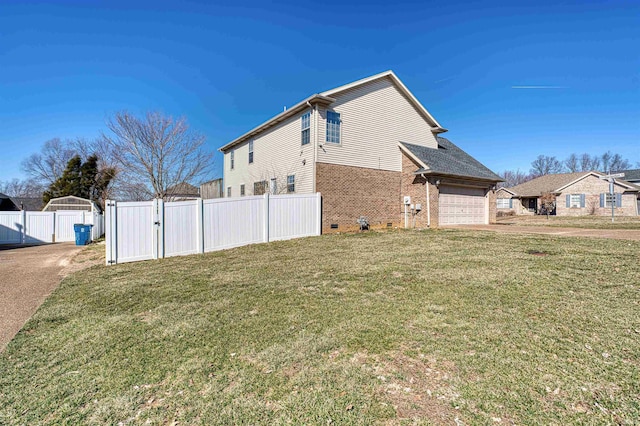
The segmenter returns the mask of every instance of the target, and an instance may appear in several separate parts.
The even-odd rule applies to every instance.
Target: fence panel
[[[115,221],[115,227],[116,231],[115,236],[115,261],[118,263],[145,260],[157,258],[157,229],[155,223],[157,219],[157,201],[150,201],[148,202],[126,202],[116,203],[115,210],[116,214]]]
[[[168,202],[164,203],[164,256],[168,257],[172,256],[193,254],[201,252],[201,233],[199,229],[199,224],[202,205],[201,200],[188,200],[190,201]]]
[[[319,193],[310,195],[264,196],[171,202],[164,203],[161,199],[150,202],[122,202],[107,201],[105,223],[106,247],[106,263],[111,264],[214,251],[256,243],[315,235],[321,235],[321,197]]]
[[[0,244],[18,244],[22,243],[22,234],[24,231],[24,225],[23,221],[24,219],[23,212],[0,212]]]
[[[24,243],[52,243],[55,232],[55,212],[36,212],[28,211],[25,212],[26,218],[26,223],[24,239]]]
[[[260,196],[252,197],[230,198],[203,200],[204,251],[212,251],[241,246],[265,241],[265,197]]]
[[[273,241],[311,236],[320,234],[319,228],[321,211],[320,206],[321,201],[319,194],[304,194],[302,195],[278,195],[270,196],[269,203],[269,240]]]
[[[69,211],[59,210],[55,212],[55,242],[64,242],[75,241],[75,237],[74,224],[84,223],[85,211]]]

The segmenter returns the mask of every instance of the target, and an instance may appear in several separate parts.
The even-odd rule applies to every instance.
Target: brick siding
[[[411,204],[421,204],[422,210],[413,216],[410,211],[408,215],[409,227],[424,228],[428,227],[428,217],[427,208],[430,208],[430,223],[431,227],[437,227],[438,221],[438,188],[429,182],[429,204],[426,200],[426,194],[425,179],[420,176],[414,175],[413,172],[421,167],[403,153],[402,158],[402,171],[401,200],[405,196],[411,196]],[[402,224],[404,227],[404,206],[402,206],[401,217]]]
[[[611,207],[600,208],[600,193],[609,193],[609,183],[592,175],[590,175],[585,178],[577,182],[564,190],[562,194],[558,195],[556,199],[556,215],[563,216],[597,215],[606,216],[611,214]],[[637,214],[636,209],[636,201],[637,197],[635,193],[622,194],[622,207],[615,207],[615,215],[622,216],[634,216]],[[566,207],[566,194],[585,194],[585,208],[576,208]],[[615,192],[619,193],[623,191],[623,187],[616,185]]]
[[[322,194],[322,233],[342,231],[351,231],[359,229],[357,219],[361,216],[367,217],[372,228],[385,228],[389,222],[393,227],[404,226],[401,222],[401,173],[398,172],[324,163],[317,163],[316,170],[316,190]],[[331,224],[338,224],[338,229],[331,229]]]

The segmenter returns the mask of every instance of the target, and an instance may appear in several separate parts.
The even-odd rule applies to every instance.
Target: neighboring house
[[[20,209],[14,202],[10,197],[2,193],[0,193],[0,211],[19,211]]]
[[[42,211],[43,201],[41,197],[12,197],[11,199],[20,210],[31,211]]]
[[[496,191],[496,204],[497,216],[513,215],[518,214],[517,209],[520,204],[518,200],[513,197],[517,195],[506,187],[502,187]]]
[[[624,173],[625,176],[622,179],[637,186],[640,185],[640,169],[631,169],[629,170],[622,170],[614,173]]]
[[[181,201],[198,199],[200,197],[200,193],[199,188],[185,182],[182,182],[167,188],[166,195],[166,201]]]
[[[556,205],[555,214],[559,216],[602,215],[610,215],[612,202],[617,216],[633,216],[638,215],[638,199],[640,192],[640,187],[623,180],[617,180],[614,186],[615,194],[613,198],[609,197],[609,183],[599,178],[605,175],[597,171],[582,172],[546,175],[510,188],[502,188],[498,191],[496,205],[498,211],[513,210],[517,215],[541,213],[540,197],[547,192],[556,196]],[[509,204],[504,200],[510,199]]]
[[[220,148],[224,155],[224,197],[237,197],[249,195],[292,193],[302,194],[320,192],[323,198],[322,231],[355,229],[359,226],[356,222],[362,215],[375,227],[415,226],[420,227],[448,224],[490,223],[495,219],[494,188],[500,178],[448,140],[437,136],[445,131],[391,70],[346,85],[311,96]],[[404,204],[405,196],[411,197],[408,205]]]
[[[223,196],[223,187],[224,187],[222,178],[218,178],[210,181],[205,182],[200,185],[200,194],[201,198],[205,199],[209,199],[222,198]]]

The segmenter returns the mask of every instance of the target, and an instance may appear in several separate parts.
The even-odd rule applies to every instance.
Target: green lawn
[[[498,224],[512,225],[533,226],[567,227],[574,228],[603,229],[640,229],[640,216],[626,216],[614,217],[614,222],[611,221],[611,216],[578,216],[574,217],[560,216],[555,216],[535,215],[524,215],[520,216],[507,216],[496,219]]]
[[[640,424],[640,242],[516,235],[449,230],[417,232],[388,232],[336,235],[250,246],[222,252],[107,267],[96,266],[68,277],[0,356],[0,424],[145,424],[373,424],[502,424]]]

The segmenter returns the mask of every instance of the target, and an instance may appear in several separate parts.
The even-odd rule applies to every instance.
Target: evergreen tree
[[[91,200],[97,202],[102,206],[104,201],[102,197],[115,174],[115,170],[108,168],[99,171],[98,164],[98,157],[94,155],[89,156],[85,162],[82,162],[80,156],[76,155],[70,159],[61,177],[54,182],[49,187],[43,194],[43,200],[46,205],[52,198],[62,197],[71,195]]]

